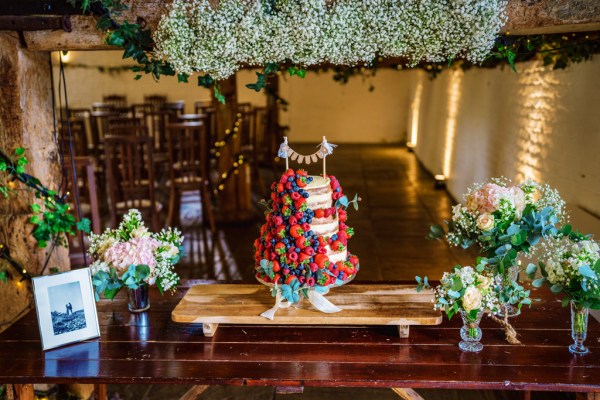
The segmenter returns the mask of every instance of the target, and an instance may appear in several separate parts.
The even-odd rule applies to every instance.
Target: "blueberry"
[[[314,234],[315,233],[311,230],[308,231],[309,236],[313,236]]]
[[[313,239],[316,240],[318,240],[318,235],[313,235]]]
[[[275,238],[271,239],[271,243],[273,243],[273,244],[277,241],[274,239]]]
[[[290,275],[295,275],[298,273],[294,270],[291,270],[290,273]]]
[[[330,238],[335,241],[335,240],[339,239],[338,238],[337,234],[334,235]]]
[[[290,176],[288,179],[288,182],[293,182],[295,180],[294,177]]]
[[[340,187],[336,188],[335,192],[336,190],[336,192],[340,192],[340,188],[338,188]]]
[[[311,222],[312,224],[312,218],[308,218],[306,222],[310,224]]]
[[[295,252],[298,253],[302,252],[301,251],[301,249],[299,248],[295,248]]]
[[[288,244],[289,242],[290,241],[286,238],[285,238],[281,241],[285,244]]]
[[[305,198],[308,198],[309,196],[309,194],[305,192],[306,193],[304,193],[301,195]]]

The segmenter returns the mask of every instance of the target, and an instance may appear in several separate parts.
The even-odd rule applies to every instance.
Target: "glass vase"
[[[571,323],[572,333],[571,335],[574,343],[569,346],[569,351],[574,354],[583,355],[588,353],[589,349],[583,344],[587,336],[588,316],[589,312],[588,308],[584,307],[573,301],[571,301]]]
[[[483,346],[480,342],[482,335],[482,331],[479,325],[483,314],[483,310],[479,310],[474,320],[469,313],[463,310],[460,312],[463,323],[463,327],[460,329],[460,333],[462,340],[459,344],[459,348],[463,351],[468,352],[478,352],[482,350]]]
[[[127,288],[128,296],[128,307],[130,312],[137,313],[145,311],[150,308],[149,297],[149,288],[147,283],[142,283],[135,289]]]
[[[502,290],[507,286],[511,286],[512,282],[516,282],[518,278],[519,266],[517,265],[513,265],[506,269],[502,277],[502,287],[499,289]],[[508,302],[501,304],[497,316],[504,319],[505,313],[509,318],[518,316],[521,312],[519,308],[512,305]]]

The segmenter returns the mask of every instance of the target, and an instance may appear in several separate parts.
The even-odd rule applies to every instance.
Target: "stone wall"
[[[39,178],[47,187],[57,188],[61,174],[58,159],[57,144],[53,138],[52,95],[50,76],[50,60],[48,52],[32,52],[21,48],[16,33],[0,32],[0,75],[2,79],[0,98],[0,147],[7,153],[18,147],[26,147],[26,155],[30,162],[26,169],[28,173]],[[0,242],[5,244],[10,250],[11,256],[32,274],[39,274],[46,258],[46,251],[37,248],[37,244],[31,235],[33,226],[28,223],[30,207],[35,195],[25,190],[20,190],[8,199],[0,198]],[[31,285],[27,282],[20,282],[20,274],[11,267],[6,268],[13,278],[6,283],[0,282],[0,329],[31,303]],[[58,249],[50,260],[49,267],[55,267],[61,270],[69,269],[69,261],[66,249]]]
[[[433,81],[428,80],[420,70],[409,73],[423,85],[417,113],[418,127],[414,133],[417,144],[415,151],[419,159],[432,174],[445,174],[448,179],[448,190],[458,200],[469,184],[495,176],[504,176],[514,179],[531,178],[546,182],[557,188],[567,201],[572,213],[572,224],[583,231],[600,235],[600,158],[596,155],[600,144],[600,113],[596,112],[600,104],[600,58],[574,65],[565,70],[553,70],[535,62],[518,64],[518,75],[507,68],[459,70],[446,71]],[[414,110],[412,108],[406,125],[410,141]],[[413,87],[409,96],[411,105],[416,102],[417,89]]]

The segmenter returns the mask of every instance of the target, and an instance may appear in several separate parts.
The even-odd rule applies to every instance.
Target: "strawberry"
[[[340,222],[345,222],[347,219],[347,211],[343,210],[339,210],[338,213],[338,217]]]
[[[350,255],[349,258],[349,262],[354,266],[358,265],[359,261],[359,259],[354,255]]]
[[[282,238],[284,238],[286,235],[286,229],[285,225],[281,225],[276,228],[276,236]]]
[[[317,218],[323,218],[324,216],[324,210],[322,209],[316,209],[318,210],[314,210],[314,217]]]
[[[320,247],[324,247],[327,244],[325,238],[322,236],[318,236],[318,240]]]
[[[289,206],[287,205],[286,205],[282,207],[282,213],[285,217],[289,217],[290,216],[292,212]]]
[[[306,187],[307,184],[306,179],[305,177],[301,177],[297,179],[296,178],[296,183],[299,188],[302,188]]]
[[[284,276],[289,274],[290,270],[289,268],[284,268],[283,271]]]
[[[285,254],[286,250],[286,247],[284,243],[280,242],[278,242],[277,244],[276,242],[274,249],[277,254],[282,255],[280,254]]]
[[[295,173],[301,177],[307,177],[308,175],[307,171],[306,171],[303,169],[298,169]]]
[[[303,228],[300,225],[296,224],[290,227],[290,235],[295,238],[297,238],[303,236],[304,232]]]
[[[310,245],[310,241],[303,236],[299,236],[301,237],[296,238],[295,243],[297,248],[303,249]]]
[[[307,254],[303,252],[301,252],[300,254],[299,252],[299,257],[298,259],[299,263],[304,264],[309,263],[311,257]]]
[[[326,268],[326,267],[329,262],[329,258],[324,254],[318,254],[314,256],[314,262],[318,267],[320,269]]]
[[[279,274],[275,274],[275,275],[272,281],[272,282],[276,283],[274,282],[279,282],[280,278],[281,280],[281,275]]]
[[[287,284],[291,283],[294,280],[298,278],[294,275],[289,275],[285,282]]]
[[[277,193],[281,193],[285,190],[284,185],[283,183],[279,183],[277,186]]]
[[[275,261],[274,259],[272,268],[274,272],[278,272],[281,268],[280,264],[276,259]]]
[[[290,176],[296,175],[295,174],[294,170],[290,168],[291,169],[289,169],[285,171],[285,175],[289,177]]]
[[[336,240],[331,243],[331,248],[336,251],[340,251],[344,250],[344,245],[338,240]]]
[[[307,208],[307,203],[305,198],[301,197],[300,199],[294,201],[294,205],[296,209],[300,212],[302,212],[306,210]]]

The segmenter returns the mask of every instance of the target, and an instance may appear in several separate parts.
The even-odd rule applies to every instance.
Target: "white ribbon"
[[[320,293],[313,289],[308,289],[308,300],[316,310],[326,313],[334,313],[342,311],[342,309],[336,306],[328,300]],[[280,290],[278,290],[275,299],[275,305],[270,309],[260,314],[262,316],[270,320],[274,320],[276,311],[280,308],[288,308],[294,304],[288,301],[281,296]]]
[[[337,145],[336,144],[328,143],[325,136],[323,136],[323,140],[322,142],[319,146],[325,150],[326,155],[330,155],[332,154],[335,147],[337,147]]]

